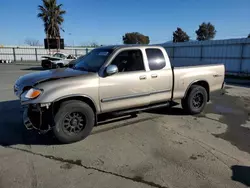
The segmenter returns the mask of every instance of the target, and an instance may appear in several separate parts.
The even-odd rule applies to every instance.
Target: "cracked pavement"
[[[48,187],[52,188],[105,187],[117,187],[121,188],[130,187],[184,188],[227,187],[245,187],[250,186],[250,124],[249,120],[250,110],[250,88],[229,85],[226,89],[227,93],[222,96],[214,96],[202,115],[194,116],[186,115],[179,106],[169,109],[165,108],[141,113],[135,118],[127,117],[102,123],[93,129],[92,134],[84,140],[73,144],[63,145],[57,144],[51,137],[38,135],[31,131],[26,131],[22,124],[22,115],[19,102],[13,93],[13,83],[19,76],[32,71],[36,71],[40,69],[18,65],[4,65],[0,64],[0,115],[0,188],[22,188]]]

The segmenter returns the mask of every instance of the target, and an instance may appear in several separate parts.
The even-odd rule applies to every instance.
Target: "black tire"
[[[87,104],[81,101],[73,100],[69,100],[71,101],[66,101],[61,104],[59,109],[55,116],[54,121],[55,119],[55,127],[54,125],[53,130],[55,137],[60,141],[58,142],[64,143],[66,144],[76,142],[85,139],[91,132],[95,124],[95,115],[93,109]],[[78,125],[72,125],[71,123],[75,117],[76,113],[77,114],[85,121],[80,121],[78,118]],[[81,122],[80,124],[82,124],[81,128],[79,128],[79,123],[79,122]],[[74,118],[70,120],[68,119],[73,116],[74,116]],[[75,130],[71,133],[71,129]],[[70,128],[65,128],[69,126],[70,125]],[[76,132],[76,128],[78,129]]]
[[[191,86],[188,92],[186,97],[181,101],[182,105],[182,108],[190,114],[194,115],[195,114],[200,114],[204,109],[207,103],[208,95],[206,89],[203,87],[198,85],[194,85],[192,86]]]

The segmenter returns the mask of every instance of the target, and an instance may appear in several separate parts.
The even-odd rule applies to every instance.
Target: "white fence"
[[[245,38],[243,39],[239,39],[219,40],[215,40],[200,42],[196,42],[174,43],[167,43],[161,44],[166,50],[171,59],[183,59],[181,60],[189,59],[200,60],[204,62],[204,64],[222,63],[225,65],[227,73],[246,74],[250,74],[250,39]]]
[[[0,48],[0,60],[22,61],[37,61],[41,60],[41,57],[45,55],[49,55],[55,53],[57,50],[54,49],[49,51],[43,47],[33,47],[29,46],[29,47],[22,46],[18,47],[13,46],[7,46],[9,47],[4,47]],[[64,49],[58,50],[61,52],[74,55],[77,56],[84,55],[93,49],[94,48],[75,48],[67,47]]]

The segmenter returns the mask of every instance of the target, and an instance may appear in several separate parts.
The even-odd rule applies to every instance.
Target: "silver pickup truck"
[[[120,46],[107,46],[94,49],[88,54],[82,58],[77,59],[75,65],[71,68],[62,68],[32,73],[22,76],[17,80],[14,86],[14,92],[19,97],[24,108],[23,120],[27,129],[35,129],[40,132],[45,133],[52,130],[56,138],[63,143],[72,143],[86,138],[97,123],[98,119],[101,114],[107,114],[118,115],[134,113],[148,109],[173,106],[177,100],[181,101],[182,106],[184,110],[191,114],[196,114],[201,113],[209,100],[212,92],[221,91],[224,86],[224,80],[225,68],[223,64],[204,65],[204,62],[194,61],[170,61],[167,53],[163,47],[150,45],[122,45]]]

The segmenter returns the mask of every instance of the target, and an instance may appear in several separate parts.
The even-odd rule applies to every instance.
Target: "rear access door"
[[[148,62],[148,66],[150,74],[149,75],[149,79],[148,81],[150,85],[151,89],[150,97],[150,102],[151,104],[165,102],[169,101],[171,98],[172,94],[173,74],[167,54],[164,54],[161,49],[157,48],[146,48],[145,51]]]

